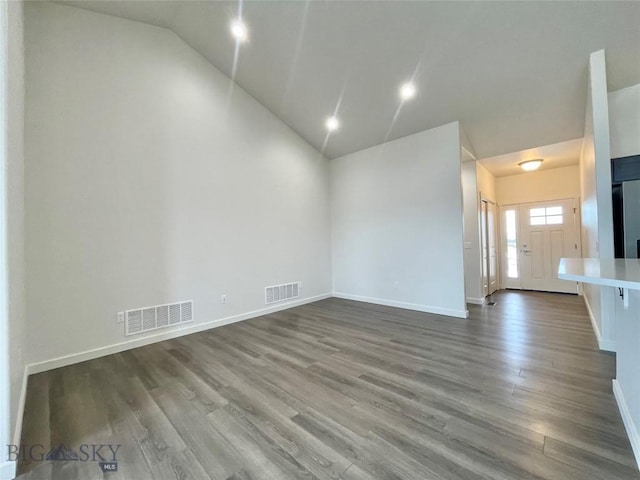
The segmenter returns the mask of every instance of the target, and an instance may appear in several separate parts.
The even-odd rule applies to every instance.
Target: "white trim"
[[[466,297],[466,302],[470,304],[480,305],[484,305],[485,301],[485,298],[480,298]]]
[[[17,462],[13,461],[5,461],[0,464],[0,480],[13,480],[16,476],[16,472]]]
[[[188,326],[188,327],[175,329],[156,334],[130,340],[111,345],[60,357],[28,365],[26,370],[29,375],[46,371],[124,351],[158,342],[183,336],[268,314],[313,302],[332,297],[332,295],[328,293],[321,295],[281,304],[237,315]]]
[[[547,199],[516,203],[511,203],[500,206],[505,207],[512,207],[522,205],[534,204],[539,203],[544,203],[560,201],[570,200],[574,201],[574,207],[580,198],[578,197],[562,197],[560,198],[551,198]],[[522,175],[527,174],[523,173]]]
[[[468,310],[458,310],[432,306],[409,303],[383,299],[347,294],[346,293],[334,292],[333,296],[338,298],[363,302],[394,307],[418,311],[423,312],[449,316],[460,318],[468,318],[469,314]]]
[[[611,340],[605,340],[603,339],[589,303],[588,300],[587,295],[583,295],[584,302],[597,340],[600,351],[601,350],[612,352],[616,353],[616,345],[615,341]]]
[[[640,437],[629,410],[619,383],[615,378],[612,382],[613,391],[626,431],[632,447],[637,464],[640,470]]]

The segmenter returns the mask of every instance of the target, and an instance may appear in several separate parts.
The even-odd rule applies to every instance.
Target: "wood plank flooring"
[[[640,479],[636,464],[611,389],[616,357],[599,351],[581,297],[558,294],[504,292],[494,295],[497,304],[492,307],[471,306],[471,317],[463,320],[332,298],[270,315],[32,376],[29,381],[22,444],[52,448],[62,444],[77,452],[81,445],[119,444],[117,472],[102,473],[96,461],[20,461],[20,479],[235,480],[339,479],[348,480],[387,479],[509,479]]]

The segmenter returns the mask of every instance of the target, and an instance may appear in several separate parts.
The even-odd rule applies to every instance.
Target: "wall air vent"
[[[125,313],[125,333],[127,336],[141,333],[183,323],[190,322],[193,320],[193,300],[176,303],[128,310]]]
[[[300,291],[300,282],[296,282],[292,283],[273,286],[265,287],[265,304],[269,304],[291,299],[299,297]]]

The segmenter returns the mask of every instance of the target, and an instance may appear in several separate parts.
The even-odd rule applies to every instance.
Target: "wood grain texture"
[[[22,443],[75,448],[81,443],[120,444],[118,473],[102,473],[95,462],[19,462],[20,479],[250,480],[317,479],[329,480],[412,479],[508,479],[619,480],[640,478],[611,389],[616,356],[599,351],[581,298],[575,296],[526,292],[504,292],[494,295],[496,306],[470,306],[470,318],[465,320],[337,299],[330,299],[33,376],[29,380]]]

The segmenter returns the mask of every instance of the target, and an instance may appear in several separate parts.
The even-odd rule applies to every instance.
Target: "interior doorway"
[[[560,200],[501,206],[502,282],[504,288],[569,293],[577,293],[577,283],[558,279],[557,272],[559,262],[561,257],[580,257],[576,199],[558,199]]]
[[[498,266],[497,243],[498,234],[497,231],[497,207],[495,203],[485,198],[481,198],[481,225],[482,275],[483,295],[486,297],[498,290]]]

